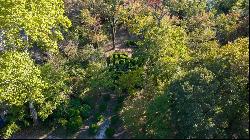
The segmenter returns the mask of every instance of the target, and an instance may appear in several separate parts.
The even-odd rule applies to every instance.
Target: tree
[[[161,0],[148,0],[147,3],[147,4],[152,11],[153,15],[157,21],[158,25],[159,27],[160,25],[160,23],[164,16],[168,14],[168,12],[167,8],[163,5],[163,1]]]
[[[114,49],[115,47],[115,38],[116,30],[118,22],[118,15],[120,8],[120,7],[123,3],[124,0],[101,0],[97,1],[93,0],[86,0],[82,3],[84,3],[84,10],[81,12],[85,15],[91,15],[93,21],[95,21],[95,23],[93,22],[92,27],[97,28],[98,28],[102,25],[108,25],[108,29],[109,29],[111,33],[112,45]],[[83,18],[83,22],[88,22],[87,20],[91,18]]]
[[[248,79],[249,69],[246,67],[249,65],[249,61],[247,47],[249,43],[248,38],[238,39],[233,43],[219,48],[218,47],[216,52],[212,51],[207,53],[207,57],[199,58],[200,64],[194,63],[187,72],[183,72],[176,76],[167,89],[165,94],[155,98],[148,107],[146,115],[148,119],[147,124],[147,130],[152,138],[158,138],[168,137],[179,138],[248,138],[248,131],[249,113]]]
[[[197,15],[181,21],[181,25],[185,30],[187,34],[188,38],[188,42],[187,46],[191,49],[190,50],[191,55],[202,55],[203,51],[207,51],[205,50],[209,48],[206,47],[207,44],[217,43],[218,42],[216,39],[216,31],[215,26],[216,24],[214,18],[215,20],[214,14],[211,12],[205,12]],[[210,46],[215,46],[213,45],[212,45]]]
[[[112,41],[112,45],[114,50],[115,49],[115,45],[116,31],[118,19],[118,13],[120,5],[123,3],[123,0],[105,0],[106,5],[107,3],[108,18],[111,29]]]
[[[67,95],[70,91],[67,86],[66,81],[67,75],[59,69],[55,70],[51,65],[47,64],[40,68],[36,66],[31,58],[27,52],[7,51],[0,55],[0,103],[6,105],[7,112],[6,119],[8,125],[4,129],[4,137],[10,137],[14,130],[19,130],[14,128],[22,126],[22,123],[27,124],[27,118],[33,118],[33,124],[37,126],[39,118],[43,120],[47,118],[60,104],[66,100]],[[10,128],[14,127],[13,130]]]
[[[0,3],[0,19],[1,17],[0,25],[0,29],[4,35],[4,39],[6,43],[6,46],[9,50],[9,47],[22,49],[28,46],[31,47],[33,43],[38,43],[40,47],[46,50],[55,51],[57,50],[57,41],[63,39],[63,36],[61,32],[61,29],[69,27],[71,24],[67,17],[64,16],[64,8],[62,0],[19,0],[9,1],[1,0]]]
[[[248,96],[247,92],[247,76],[249,72],[247,68],[249,62],[247,49],[248,43],[247,38],[242,39],[238,39],[233,43],[220,47],[216,39],[216,24],[215,15],[210,12],[205,12],[207,8],[203,6],[198,12],[186,12],[186,13],[180,24],[182,28],[174,26],[171,18],[163,17],[159,27],[152,11],[142,6],[136,7],[140,10],[130,14],[126,9],[122,13],[124,17],[122,19],[129,29],[130,33],[138,36],[137,43],[138,47],[132,57],[139,59],[143,66],[143,89],[134,93],[125,101],[125,105],[121,112],[124,123],[134,137],[147,138],[247,138],[248,109],[246,108],[249,104],[247,100]],[[133,11],[137,4],[132,4],[127,8]],[[129,13],[129,18],[124,16]],[[167,91],[163,95],[162,90]],[[234,68],[240,67],[239,71]],[[187,54],[191,54],[191,59]],[[188,36],[184,33],[185,30]],[[232,102],[235,98],[235,103]],[[235,112],[230,114],[229,112]]]
[[[222,45],[224,45],[235,40],[240,37],[245,37],[249,36],[249,12],[248,14],[249,8],[249,1],[245,0],[231,0],[227,1],[215,0],[217,1],[212,1],[212,7],[216,12],[215,11],[216,18],[215,16],[216,24],[216,36],[219,41]]]
[[[217,14],[223,14],[221,13],[228,14],[232,12],[242,12],[243,8],[246,3],[250,3],[246,0],[229,0],[225,1],[221,0],[215,0],[211,1],[212,5],[212,9],[213,7],[217,12]]]
[[[193,1],[187,0],[164,0],[163,3],[163,4],[168,10],[170,14],[170,15],[179,17],[181,19],[186,19],[192,16],[194,16],[199,15],[199,14],[204,12],[206,9],[207,4],[207,0],[191,0]]]
[[[24,115],[22,114],[23,110],[22,108],[19,112],[15,109],[26,107],[30,109],[31,118],[32,118],[35,124],[37,124],[37,111],[33,104],[39,105],[44,102],[44,96],[41,91],[47,87],[46,83],[41,80],[40,71],[34,64],[32,60],[29,57],[28,53],[10,52],[6,52],[0,55],[0,86],[0,102],[6,104],[10,108],[9,115],[17,115],[18,117],[10,119],[9,121],[14,123],[18,120],[22,120]],[[25,106],[28,102],[29,106]]]
[[[147,123],[148,119],[147,112],[147,108],[151,100],[154,100],[157,96],[161,95],[169,84],[175,74],[180,72],[182,68],[180,67],[184,60],[188,59],[188,49],[186,45],[186,35],[183,28],[173,25],[171,19],[165,15],[161,20],[160,25],[154,17],[152,11],[145,9],[141,9],[138,13],[134,14],[132,18],[126,20],[130,33],[139,36],[137,41],[138,47],[132,58],[137,59],[142,72],[138,71],[140,73],[136,75],[143,78],[139,84],[142,85],[141,91],[133,90],[137,92],[130,93],[132,96],[125,101],[125,105],[121,112],[123,120],[125,125],[130,131],[134,137],[138,138],[151,138],[151,134],[147,128],[149,124]],[[127,76],[131,76],[129,72]],[[125,80],[123,77],[121,80]],[[160,138],[158,137],[152,137],[155,138]]]
[[[80,30],[82,30],[82,34],[85,34],[90,42],[96,46],[98,48],[103,42],[107,40],[107,36],[103,27],[103,16],[107,16],[102,14],[104,13],[96,10],[101,10],[103,11],[102,7],[104,6],[102,4],[101,6],[101,1],[85,1],[84,4],[85,4],[84,7],[81,12],[81,21],[82,25],[80,26]]]

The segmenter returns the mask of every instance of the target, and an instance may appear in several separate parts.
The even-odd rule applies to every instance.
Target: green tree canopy
[[[63,38],[61,31],[61,29],[69,27],[71,24],[67,17],[64,16],[64,5],[62,0],[10,0],[12,1],[6,0],[0,0],[0,31],[4,34],[4,38],[7,47],[23,48],[27,45],[32,45],[33,43],[37,43],[44,49],[52,51],[57,51],[57,41]]]

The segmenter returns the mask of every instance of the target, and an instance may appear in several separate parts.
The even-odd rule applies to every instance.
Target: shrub
[[[81,100],[77,98],[76,99],[72,99],[70,102],[70,105],[73,107],[80,107],[81,105]]]
[[[68,115],[67,116],[71,118],[72,117],[80,115],[80,112],[78,108],[69,108],[67,112]]]
[[[131,40],[127,40],[125,43],[127,47],[132,47],[137,46],[137,45],[136,41]]]
[[[84,96],[83,100],[82,98],[83,103],[87,104],[93,108],[95,104],[95,99],[96,97],[95,96],[87,95],[88,96]]]
[[[59,118],[58,120],[58,124],[63,127],[65,128],[68,122],[68,120],[64,118]]]
[[[143,80],[142,76],[143,74],[143,70],[142,68],[138,68],[138,69],[124,73],[119,76],[118,84],[121,88],[123,91],[123,93],[130,92],[128,93],[133,93],[137,91],[135,90],[140,90],[142,86],[142,82]]]
[[[83,118],[85,118],[89,117],[91,111],[91,107],[89,105],[85,104],[83,104],[80,109],[80,113]]]
[[[116,112],[120,111],[121,107],[122,109],[123,104],[121,103],[119,103],[115,106],[114,111]]]
[[[100,127],[96,124],[92,124],[89,128],[90,129],[88,129],[90,134],[93,135],[95,135],[97,132],[99,128]]]
[[[99,115],[97,118],[98,122],[103,122],[105,118],[104,117],[103,115]]]
[[[102,112],[106,111],[107,107],[107,104],[105,103],[101,103],[99,106],[99,111]]]
[[[6,127],[3,131],[3,138],[6,139],[11,138],[9,137],[13,136],[11,135],[20,130],[20,127],[13,122],[14,123],[12,123]]]
[[[98,118],[99,115],[100,117],[100,113],[97,113],[93,115],[92,123],[93,121],[93,123],[97,123],[98,121],[97,117]]]
[[[126,96],[118,96],[117,101],[117,103],[122,103],[124,101],[125,97]]]
[[[111,125],[115,125],[120,119],[118,115],[116,115],[112,117],[111,120]]]
[[[67,130],[72,131],[73,132],[77,130],[82,126],[83,122],[82,118],[80,117],[82,116],[75,116],[71,118],[70,118],[66,126],[67,126]]]
[[[103,100],[106,102],[110,100],[111,97],[110,94],[104,94],[103,96]]]
[[[109,138],[113,137],[114,133],[115,133],[115,129],[113,128],[107,128],[105,132],[106,136]]]
[[[95,123],[104,121],[104,116],[102,115],[99,114],[101,113],[96,113],[93,118],[92,122],[94,122]]]
[[[137,61],[135,59],[129,58],[128,54],[123,52],[121,53],[115,53],[111,56],[107,58],[107,63],[109,67],[109,71],[111,71],[115,72],[115,74],[119,75],[123,72],[127,72],[127,71],[135,69],[137,66]]]

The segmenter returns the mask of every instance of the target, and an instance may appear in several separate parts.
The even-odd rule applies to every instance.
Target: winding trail
[[[109,119],[105,119],[105,120],[100,126],[99,132],[98,130],[96,137],[95,135],[96,140],[97,139],[102,139],[106,138],[106,136],[105,132],[109,126],[110,124],[110,120]]]

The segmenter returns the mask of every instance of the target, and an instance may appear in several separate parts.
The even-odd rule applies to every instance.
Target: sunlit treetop
[[[0,30],[3,35],[3,39],[6,43],[6,47],[8,48],[13,47],[21,49],[28,45],[30,48],[33,43],[37,43],[42,49],[52,51],[57,51],[57,41],[64,39],[60,30],[68,28],[71,24],[70,20],[64,15],[64,7],[63,0],[0,0]]]

